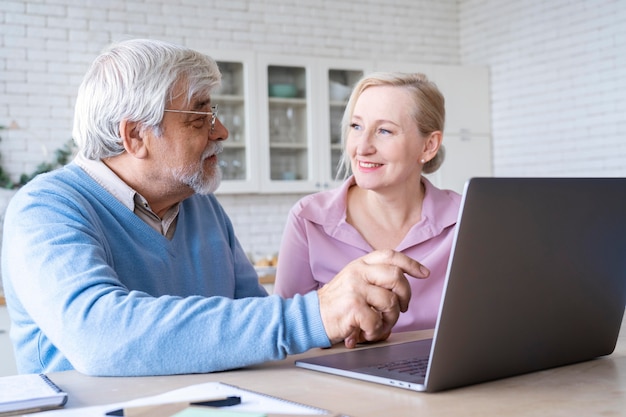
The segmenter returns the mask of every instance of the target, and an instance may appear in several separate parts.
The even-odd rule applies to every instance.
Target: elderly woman
[[[376,249],[396,249],[425,265],[431,272],[428,280],[411,280],[412,296],[408,311],[401,315],[392,331],[403,331],[433,328],[437,316],[461,198],[457,192],[437,189],[423,174],[435,172],[443,162],[442,142],[445,116],[444,99],[437,87],[422,74],[376,73],[362,78],[353,90],[342,121],[342,139],[344,146],[344,167],[349,163],[352,174],[339,189],[325,191],[304,197],[291,209],[281,244],[275,290],[280,296],[289,297],[323,287],[341,268],[355,259]]]

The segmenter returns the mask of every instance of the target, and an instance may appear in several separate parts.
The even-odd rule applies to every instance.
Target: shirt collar
[[[457,193],[435,187],[427,178],[422,176],[421,180],[424,185],[425,191],[422,209],[422,220],[418,223],[422,229],[421,234],[425,234],[424,238],[439,234],[444,229],[457,223],[460,199]],[[347,194],[350,187],[356,184],[355,177],[351,176],[336,190],[328,192],[328,198],[319,199],[313,204],[303,204],[300,215],[308,220],[321,225],[330,236],[337,235],[346,223]],[[313,193],[309,198],[315,198]]]
[[[105,164],[100,160],[92,160],[87,158],[79,152],[75,158],[76,164],[84,170],[91,177],[125,206],[130,210],[134,212],[135,204],[135,195],[139,194],[120,178]]]
[[[75,159],[76,164],[80,167],[92,178],[126,207],[135,213],[145,222],[158,232],[171,239],[176,228],[176,222],[180,208],[180,203],[176,204],[167,211],[161,220],[152,210],[147,200],[139,193],[127,184],[110,169],[105,163],[100,160],[92,160],[85,157],[79,153]]]

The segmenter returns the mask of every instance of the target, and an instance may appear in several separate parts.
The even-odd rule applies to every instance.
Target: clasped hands
[[[318,291],[321,316],[327,334],[332,344],[344,341],[345,347],[352,348],[358,343],[385,340],[390,334],[401,313],[407,310],[411,294],[411,290],[408,279],[405,274],[413,278],[422,279],[428,277],[429,271],[423,265],[401,253],[391,250],[382,250],[372,252],[351,262],[328,283]]]

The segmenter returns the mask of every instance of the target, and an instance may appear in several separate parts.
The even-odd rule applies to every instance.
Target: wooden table
[[[297,368],[293,364],[297,357],[339,352],[343,347],[322,350],[318,349],[277,362],[232,371],[208,374],[121,378],[115,377],[89,377],[74,371],[49,374],[51,378],[70,394],[67,407],[79,407],[124,401],[140,397],[154,395],[185,386],[211,381],[220,381],[287,399],[354,416],[400,417],[405,416],[588,416],[626,416],[626,331],[622,330],[615,353],[605,357],[582,363],[433,394],[420,393]],[[431,337],[432,330],[393,334],[387,343]]]

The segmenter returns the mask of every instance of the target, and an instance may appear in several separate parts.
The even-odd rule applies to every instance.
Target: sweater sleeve
[[[94,216],[87,206],[75,203],[81,196],[67,197],[71,190],[52,192],[47,185],[38,189],[21,190],[12,200],[5,217],[2,269],[5,290],[12,322],[11,336],[14,342],[19,372],[47,372],[75,369],[84,374],[106,376],[131,376],[213,372],[279,359],[317,347],[327,347],[329,343],[321,320],[316,292],[288,299],[276,296],[233,299],[222,296],[181,296],[169,295],[153,296],[145,292],[128,289],[118,278],[97,223],[88,221]],[[138,269],[135,274],[146,273]]]

